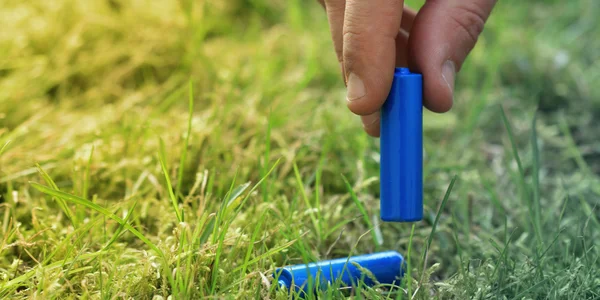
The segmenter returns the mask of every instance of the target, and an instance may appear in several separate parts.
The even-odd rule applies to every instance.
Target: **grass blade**
[[[111,239],[106,245],[103,249],[108,249],[121,235],[123,231],[125,226],[121,223],[113,235]],[[135,201],[131,208],[129,210],[124,220],[125,223],[129,223],[133,215],[133,213],[137,205],[137,201]]]
[[[407,294],[410,296],[412,293],[412,269],[411,265],[412,245],[414,235],[415,225],[416,224],[413,224],[411,229],[411,233],[409,239],[408,251],[407,254],[406,259],[407,273],[405,277],[407,286]],[[401,291],[398,295],[402,295]]]
[[[372,229],[373,225],[370,220],[367,212],[355,193],[352,187],[344,175],[342,175],[342,178],[345,184],[347,189],[350,194],[353,201],[358,208],[361,213],[363,217],[364,222],[366,223],[369,229]],[[376,251],[378,251],[380,246],[380,244],[378,241],[376,234],[373,230],[371,230],[372,237],[374,242]]]
[[[174,211],[179,223],[184,221],[183,217],[182,212],[179,211],[178,205],[178,201],[174,193],[169,174],[167,170],[166,163],[165,145],[162,139],[160,139],[160,143],[159,158],[162,170],[166,181],[167,187]]]
[[[93,156],[95,147],[93,146],[92,145],[91,149],[87,164],[86,164],[84,172],[83,182],[82,193],[82,198],[87,199],[88,199],[88,191],[90,179],[90,168],[92,161]]]
[[[513,155],[516,161],[518,168],[520,174],[523,181],[522,184],[525,185],[524,181],[525,175],[524,169],[521,161],[520,158],[515,140],[511,126],[506,116],[504,109],[500,106],[501,116],[504,124],[508,134],[509,139],[511,144]]]
[[[431,244],[442,212],[443,211],[458,177],[457,175],[454,175],[447,189],[441,204],[436,215],[436,217],[432,226],[431,232],[428,238],[425,250],[422,257],[424,264],[423,273],[425,273],[425,266],[427,262],[427,255]]]
[[[77,227],[77,221],[73,213],[69,208],[65,201],[63,199],[56,197],[52,198],[56,200],[60,207],[66,215],[67,217],[71,222],[76,229]],[[54,190],[59,191],[59,189],[55,182],[52,179],[43,169],[39,164],[36,164],[36,169],[37,167],[38,172],[46,182],[47,184],[51,186]]]
[[[0,157],[3,153],[7,148],[11,141],[6,141],[4,145],[0,148]]]
[[[303,200],[304,200],[305,204],[310,211],[309,216],[310,217],[314,227],[316,233],[320,240],[321,232],[319,222],[315,216],[316,215],[312,212],[313,208],[309,200],[304,188],[304,184],[302,180],[296,163],[294,161],[293,168],[297,184],[301,194]],[[317,210],[317,214],[319,213]]]
[[[246,253],[243,264],[242,265],[241,276],[245,276],[248,265],[252,252],[254,249],[254,244],[257,239],[258,239],[259,235],[261,232],[262,226],[266,218],[266,212],[265,210],[260,217],[252,235],[246,251]]]
[[[190,80],[189,83],[188,111],[189,115],[188,116],[188,122],[187,131],[184,143],[181,150],[181,154],[178,172],[177,183],[175,191],[175,196],[181,196],[181,188],[182,186],[184,169],[188,151],[190,135],[191,135],[194,101],[193,96],[193,87],[192,80]]]
[[[261,177],[264,177],[268,171],[267,167],[269,163],[270,159],[271,137],[271,131],[272,127],[271,120],[271,116],[270,112],[267,121],[267,127],[265,141],[265,150],[262,167],[261,168]],[[269,191],[269,186],[268,181],[264,181],[262,185],[261,189],[263,196],[263,200],[265,203],[268,199]]]
[[[535,222],[535,215],[533,207],[525,180],[525,174],[524,170],[518,151],[517,147],[511,127],[507,117],[502,107],[500,107],[501,116],[509,138],[513,155],[518,167],[520,177],[519,178],[519,183],[521,187],[523,195],[523,199],[525,203],[529,209],[529,214],[531,219],[533,230],[536,231],[540,231]],[[540,233],[536,232],[536,238]]]
[[[561,115],[559,122],[559,128],[562,133],[565,137],[567,141],[568,147],[567,152],[568,150],[569,155],[575,162],[580,170],[581,170],[587,175],[591,175],[594,173],[590,169],[584,158],[582,154],[579,150],[576,142],[572,134],[565,116]]]
[[[248,182],[237,187],[232,191],[224,202],[223,213],[221,218],[226,218],[228,215],[230,213],[238,207],[243,199],[241,196],[248,188],[251,184],[252,183]]]
[[[538,246],[541,246],[543,240],[541,234],[541,215],[540,194],[539,171],[540,167],[539,154],[539,149],[537,141],[537,111],[534,115],[532,122],[531,133],[532,160],[533,196],[533,200],[534,220],[536,228],[536,235],[538,243]]]

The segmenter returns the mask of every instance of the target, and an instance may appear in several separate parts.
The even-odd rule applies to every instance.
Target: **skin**
[[[380,110],[391,87],[395,67],[408,67],[411,71],[421,73],[424,80],[424,106],[434,112],[443,113],[451,109],[453,103],[454,85],[456,74],[475,45],[497,0],[428,0],[418,12],[404,6],[404,0],[318,0],[326,10],[336,53],[347,89],[347,105],[352,112],[360,116],[365,130],[370,136],[379,137],[379,126]]]

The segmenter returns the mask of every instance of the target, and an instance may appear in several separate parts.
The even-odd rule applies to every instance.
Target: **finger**
[[[360,115],[369,115],[379,110],[389,92],[393,78],[396,56],[395,39],[399,31],[402,16],[403,0],[392,1],[388,0],[347,0],[343,28],[343,61],[347,85],[347,94],[348,106],[351,111]]]
[[[458,72],[467,56],[474,47],[479,35],[482,31],[485,23],[497,0],[428,0],[421,9],[414,21],[409,41],[408,49],[409,63],[411,68],[423,74],[424,82],[424,103],[427,108],[435,112],[446,112],[452,107],[456,72]]]
[[[369,115],[361,116],[361,120],[363,124],[363,127],[366,133],[374,137],[379,137],[380,135],[380,112],[378,111],[374,113]]]
[[[407,59],[408,53],[407,47],[408,43],[409,35],[412,28],[413,23],[416,16],[416,11],[409,8],[405,6],[403,12],[401,22],[401,27],[398,34],[396,38],[396,67],[408,67]]]
[[[396,62],[395,66],[398,67],[407,67],[408,65],[407,60],[408,50],[407,52],[407,47],[409,36],[407,32],[403,30],[399,30],[398,34],[395,41],[396,49]]]
[[[396,60],[395,67],[407,67],[407,48],[409,33],[412,27],[412,24],[417,12],[405,6],[402,16],[401,23],[401,28],[398,33],[395,40],[396,48]],[[380,137],[380,112],[375,113],[367,116],[361,116],[363,124],[363,127],[368,134],[374,137]]]
[[[342,61],[343,61],[342,51],[343,47],[343,33],[342,35],[343,28],[344,16],[346,1],[344,0],[324,0],[325,6],[327,13],[330,29],[336,55],[341,69],[342,75],[344,74]]]
[[[408,33],[411,31],[414,20],[417,14],[418,13],[414,10],[409,8],[410,7],[405,6],[403,10],[401,22],[401,28]]]

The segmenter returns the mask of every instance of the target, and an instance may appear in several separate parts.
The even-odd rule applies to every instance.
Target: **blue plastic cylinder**
[[[382,221],[393,222],[412,222],[421,220],[423,215],[423,149],[422,128],[423,116],[422,93],[422,75],[410,72],[407,68],[396,68],[392,86],[387,99],[382,108],[381,115],[380,138],[380,213]]]
[[[314,291],[318,284],[321,289],[326,288],[337,280],[341,280],[342,286],[353,286],[361,280],[368,286],[374,285],[373,281],[357,267],[352,262],[356,263],[373,274],[379,283],[384,284],[399,284],[403,273],[403,257],[398,252],[392,251],[387,251],[378,253],[341,258],[313,263],[290,266],[277,269],[273,274],[274,278],[278,278],[278,282],[280,286],[285,287],[291,290],[292,286],[296,291],[308,293],[310,289]]]

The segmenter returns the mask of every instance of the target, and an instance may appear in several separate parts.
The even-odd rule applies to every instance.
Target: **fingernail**
[[[456,73],[455,68],[455,63],[450,60],[448,60],[443,64],[442,69],[442,76],[448,86],[449,89],[452,94],[454,92],[455,76]]]
[[[365,87],[363,81],[357,76],[353,73],[349,73],[351,74],[348,76],[347,87],[347,101],[354,101],[358,99],[359,99],[365,95]]]

